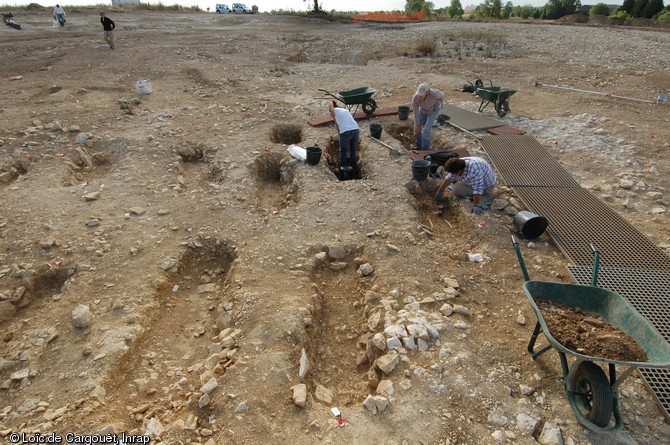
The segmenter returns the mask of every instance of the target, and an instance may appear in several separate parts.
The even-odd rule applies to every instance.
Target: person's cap
[[[417,97],[418,96],[422,96],[428,92],[429,91],[429,87],[428,83],[424,83],[420,84],[416,92]]]

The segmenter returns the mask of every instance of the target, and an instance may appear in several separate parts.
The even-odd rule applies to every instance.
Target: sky
[[[406,3],[406,0],[319,0],[323,10],[329,11],[334,9],[338,11],[384,11],[403,10]],[[302,0],[233,0],[237,2],[244,3],[249,7],[256,4],[261,12],[267,12],[281,9],[285,10],[304,11],[310,9],[313,4],[313,0],[306,2]],[[198,6],[205,10],[210,6],[210,12],[214,12],[216,3],[222,3],[231,6],[232,0],[160,0],[162,4],[169,5],[178,4],[184,6]],[[92,5],[108,3],[102,0],[56,0],[51,4],[40,0],[36,1],[43,6],[53,6],[58,2],[67,11],[67,5]],[[534,6],[544,6],[548,0],[511,0],[515,6],[529,5]],[[582,0],[582,4],[595,4],[601,2],[608,4],[622,4],[623,0]],[[448,7],[452,0],[429,0],[438,8]],[[15,5],[26,5],[31,1],[0,0],[0,4]],[[481,4],[485,0],[460,0],[463,7]],[[159,3],[159,0],[140,0],[144,3]],[[501,0],[505,4],[507,0]]]

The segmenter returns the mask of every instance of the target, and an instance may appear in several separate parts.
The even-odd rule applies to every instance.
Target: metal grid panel
[[[504,122],[499,120],[488,117],[480,113],[475,113],[451,105],[445,104],[442,109],[441,113],[446,114],[450,117],[450,122],[455,124],[460,127],[470,131],[498,127],[505,125]]]
[[[666,369],[644,368],[638,368],[645,381],[653,393],[664,410],[666,418],[670,419],[670,370]]]
[[[593,263],[593,254],[589,245],[594,242],[602,253],[601,262],[603,267],[630,269],[661,270],[670,271],[670,258],[659,248],[616,212],[585,189],[574,188],[517,187],[513,189],[531,211],[548,219],[549,223],[547,231],[569,259],[576,265],[589,266]]]
[[[615,292],[623,297],[658,330],[665,339],[670,341],[670,271],[620,269],[614,268],[600,268],[598,275],[598,286]],[[592,268],[584,266],[568,266],[568,270],[579,284],[590,285],[592,277]]]
[[[508,186],[565,187],[581,187],[572,177],[547,151],[535,138],[529,135],[517,135],[507,136],[501,135],[499,136],[484,136],[481,141],[483,147],[492,162]]]
[[[598,286],[608,289],[622,296],[656,328],[666,340],[670,341],[670,272],[665,271],[600,268],[598,276]],[[670,418],[670,369],[646,368],[639,368],[640,373],[664,410],[666,417]],[[592,278],[592,268],[583,266],[568,266],[568,270],[579,284],[590,285]]]

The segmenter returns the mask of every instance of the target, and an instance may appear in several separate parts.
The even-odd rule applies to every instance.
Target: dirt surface
[[[310,128],[305,120],[327,115],[327,102],[318,88],[336,92],[370,85],[381,108],[408,104],[418,84],[427,81],[447,94],[448,103],[476,112],[478,99],[453,90],[480,76],[519,90],[503,123],[532,133],[572,174],[658,245],[669,249],[669,106],[535,86],[536,80],[647,100],[670,91],[666,30],[549,24],[449,22],[404,24],[342,23],[298,17],[109,11],[117,26],[117,50],[111,51],[103,42],[97,9],[69,14],[66,29],[53,29],[50,12],[17,12],[15,19],[24,30],[0,29],[0,74],[4,98],[0,105],[0,284],[1,356],[0,435],[11,440],[13,433],[149,434],[153,443],[258,444],[262,443],[449,444],[516,443],[653,444],[670,442],[670,429],[652,394],[636,373],[620,387],[624,430],[608,438],[580,427],[565,397],[558,357],[550,352],[533,362],[525,351],[536,320],[521,287],[523,280],[508,236],[516,232],[511,215],[521,207],[508,188],[497,189],[504,208],[473,216],[468,203],[454,201],[444,212],[432,201],[438,182],[413,183],[407,152],[412,137],[396,141],[386,130],[381,138],[392,150],[367,138],[371,122],[407,135],[396,115],[361,122],[360,180],[339,182],[326,160],[313,167],[289,158],[286,146],[269,140],[274,125],[290,123],[303,127],[301,146],[319,145],[332,154],[337,131],[331,126]],[[521,244],[532,279],[569,282],[565,257],[547,236]],[[446,127],[434,129],[435,148],[466,148],[474,155],[484,155],[472,136]],[[424,58],[416,48],[421,39],[437,42],[434,55]],[[152,95],[137,97],[135,81],[151,79]],[[469,262],[467,253],[483,255],[483,262]],[[343,428],[330,410],[340,409]]]
[[[649,359],[643,349],[629,336],[614,326],[606,322],[597,314],[583,311],[579,308],[575,308],[544,300],[537,300],[537,304],[547,325],[549,331],[554,339],[559,343],[572,351],[589,356],[631,362],[645,362]]]

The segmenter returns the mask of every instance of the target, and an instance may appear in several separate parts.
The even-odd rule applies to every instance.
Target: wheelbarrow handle
[[[526,281],[530,281],[530,278],[522,255],[519,246],[518,240],[515,235],[511,235],[512,243],[516,252],[517,256],[524,278]]]
[[[591,284],[593,287],[597,287],[598,275],[600,259],[601,254],[594,242],[589,244],[593,252],[594,256],[594,261],[592,273],[592,280]]]
[[[342,102],[342,99],[334,94],[327,91],[327,90],[319,88],[318,90],[324,92],[325,94],[330,96],[341,102]]]

